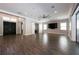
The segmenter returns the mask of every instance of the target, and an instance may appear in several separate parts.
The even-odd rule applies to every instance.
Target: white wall
[[[71,19],[72,30],[71,28],[72,39],[70,40],[75,41],[76,41],[76,14],[79,10],[79,7],[78,7],[75,12],[73,16],[71,17],[72,21]]]
[[[21,34],[21,22],[22,24],[24,20],[18,18],[16,22],[16,34]]]
[[[35,34],[35,23],[33,23],[27,18],[28,19],[24,20],[24,35],[30,35]]]
[[[21,19],[19,19],[19,17],[14,16],[3,13],[0,13],[0,36],[3,36],[3,21],[13,22],[16,23],[16,34],[21,34],[21,23],[23,18]]]
[[[35,33],[35,23],[33,23],[34,21],[33,20],[35,19],[30,18],[26,17],[28,18],[21,18],[7,14],[3,13],[0,13],[0,36],[4,35],[3,34],[3,21],[14,22],[16,23],[16,34],[21,34],[21,22],[23,22],[23,34],[26,35],[30,35]],[[7,19],[3,19],[4,16],[4,18],[7,17]]]
[[[29,22],[31,21],[24,20],[23,23],[23,34],[26,35],[31,35],[35,33],[35,23]],[[21,21],[17,21],[16,24],[16,34],[21,34]],[[3,34],[3,20],[4,19],[0,18],[0,36],[4,35]]]
[[[0,18],[0,36],[3,36],[3,21],[1,17]]]
[[[71,33],[72,39],[71,38],[72,41],[76,41],[76,18],[74,14],[72,17],[71,25],[72,25]]]
[[[71,30],[72,26],[71,28],[71,18],[69,18],[68,21],[67,26],[68,24],[68,36],[71,40],[72,39]]]
[[[39,23],[39,33],[42,33],[43,31],[43,24],[41,23]]]

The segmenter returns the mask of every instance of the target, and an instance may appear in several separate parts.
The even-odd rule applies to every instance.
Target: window
[[[44,24],[44,30],[47,30],[47,24]]]
[[[65,21],[64,23],[60,23],[60,30],[66,30],[67,29],[67,25]]]

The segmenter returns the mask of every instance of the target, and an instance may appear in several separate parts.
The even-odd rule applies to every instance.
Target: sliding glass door
[[[76,41],[79,42],[79,10],[76,15],[77,25],[77,37]]]

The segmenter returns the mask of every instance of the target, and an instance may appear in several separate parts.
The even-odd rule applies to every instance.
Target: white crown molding
[[[36,23],[40,23],[38,21],[32,18],[21,15],[11,12],[10,12],[0,9],[0,13],[1,12],[9,14],[20,17],[27,19],[25,20],[29,19],[34,22]]]
[[[21,15],[11,12],[10,12],[0,9],[0,13],[1,12],[9,14],[20,17],[25,18],[25,16]]]

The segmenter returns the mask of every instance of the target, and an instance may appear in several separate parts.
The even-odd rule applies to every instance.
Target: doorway
[[[37,23],[35,23],[35,34],[38,34],[39,32],[39,24]]]

